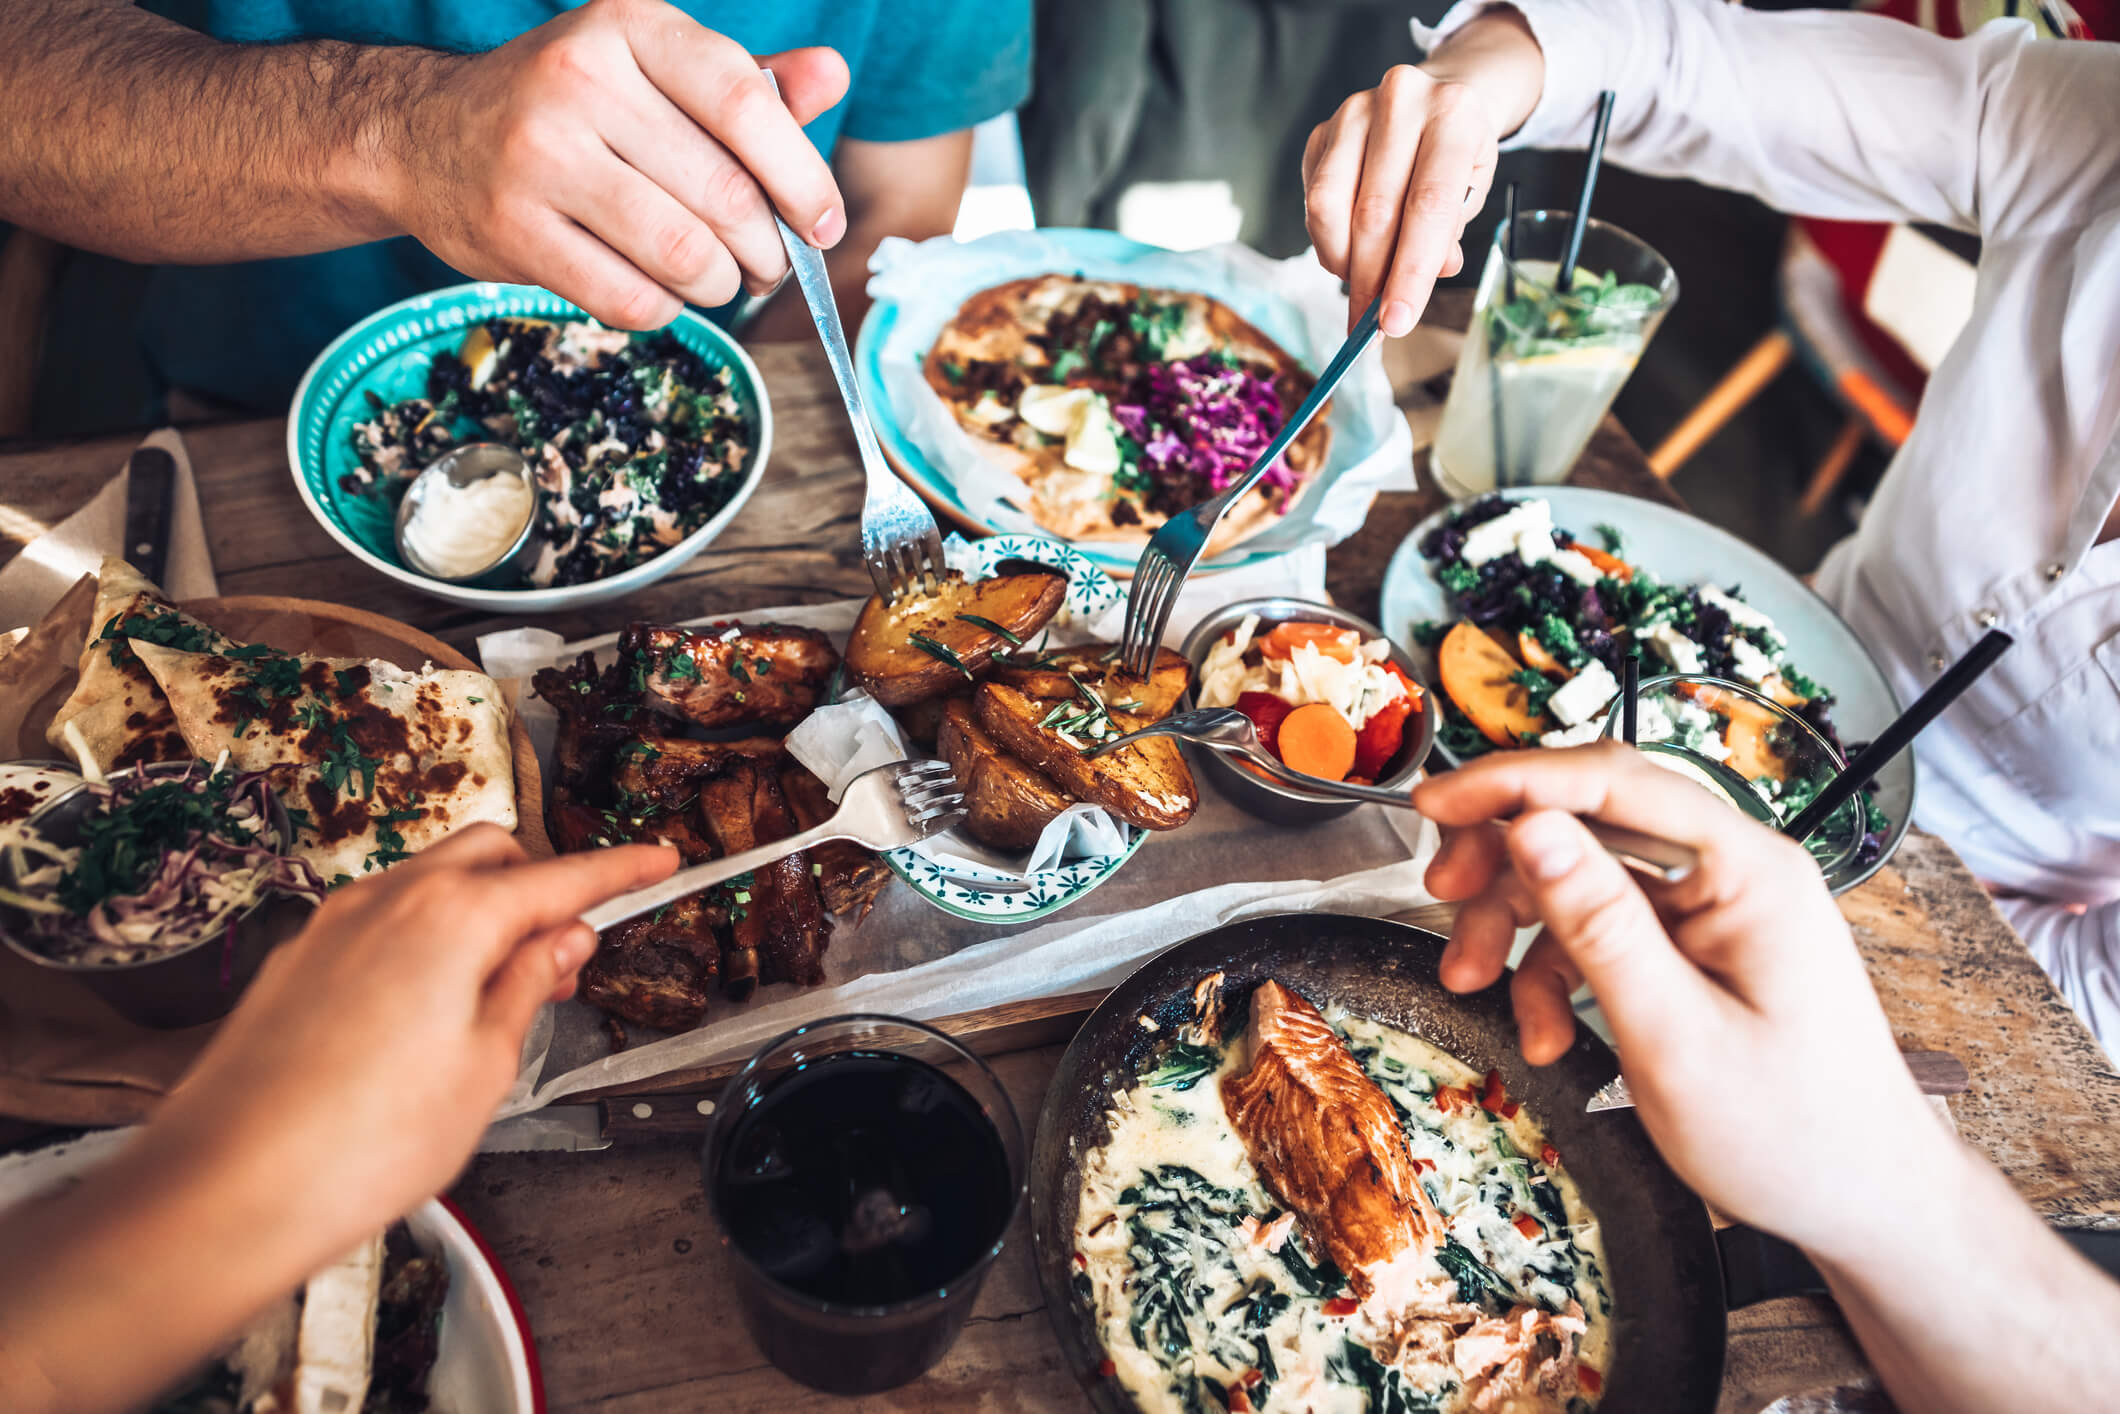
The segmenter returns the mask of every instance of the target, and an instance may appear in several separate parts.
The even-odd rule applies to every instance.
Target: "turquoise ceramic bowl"
[[[703,550],[734,519],[758,486],[771,451],[772,411],[756,367],[730,335],[688,308],[669,331],[711,367],[732,370],[735,391],[752,427],[747,475],[725,508],[682,541],[641,564],[602,580],[567,587],[504,589],[442,583],[411,570],[398,559],[393,538],[394,499],[342,490],[340,479],[358,465],[351,438],[352,426],[373,414],[365,394],[371,391],[387,403],[424,394],[429,366],[436,353],[456,351],[470,326],[500,316],[577,320],[587,317],[577,306],[541,288],[480,282],[432,291],[389,306],[348,329],[321,352],[299,383],[288,423],[288,460],[299,494],[318,523],[348,552],[378,572],[447,602],[494,613],[536,614],[568,610],[615,599],[665,577]]]

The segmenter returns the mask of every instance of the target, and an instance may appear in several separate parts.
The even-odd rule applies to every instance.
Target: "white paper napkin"
[[[129,456],[114,477],[83,507],[26,545],[0,572],[0,627],[36,624],[83,575],[96,573],[105,554],[125,554],[124,523],[129,476]],[[174,458],[176,469],[168,568],[163,589],[177,601],[216,597],[218,591],[186,445],[176,428],[163,428],[148,436],[140,445],[160,447]]]

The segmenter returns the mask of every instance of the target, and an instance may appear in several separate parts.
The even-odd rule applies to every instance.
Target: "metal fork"
[[[877,441],[855,375],[822,253],[791,230],[777,212],[775,217],[796,279],[817,330],[852,426],[866,477],[866,496],[861,519],[862,557],[876,592],[888,605],[908,593],[937,588],[946,569],[940,533],[931,510],[889,469]],[[769,85],[773,74],[763,71]]]
[[[1131,584],[1120,655],[1127,670],[1138,676],[1148,676],[1180,591],[1223,514],[1250,490],[1310,422],[1377,334],[1382,293],[1364,312],[1307,397],[1248,470],[1219,495],[1167,520],[1155,533],[1141,555]]]
[[[658,884],[614,898],[583,914],[582,919],[598,931],[834,838],[849,839],[878,852],[912,844],[949,828],[964,816],[964,797],[946,762],[923,760],[892,763],[869,770],[849,783],[836,814],[806,831],[713,861],[682,869]]]
[[[1099,744],[1081,754],[1091,759],[1141,739],[1158,736],[1173,737],[1243,759],[1282,784],[1319,795],[1412,809],[1410,792],[1325,779],[1293,771],[1269,751],[1257,735],[1255,724],[1244,713],[1228,708],[1207,708],[1175,713],[1150,726]],[[1685,878],[1699,866],[1698,853],[1688,845],[1591,818],[1580,822],[1611,853],[1625,864],[1672,884]]]

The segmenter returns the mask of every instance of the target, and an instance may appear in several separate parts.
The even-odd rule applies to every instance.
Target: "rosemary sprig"
[[[961,613],[954,616],[959,620],[975,625],[1000,636],[1013,646],[1021,646],[1024,641],[1021,637],[998,623],[982,616],[968,613]]]
[[[908,634],[908,643],[962,673],[968,682],[974,680],[969,668],[958,654],[946,645],[925,634],[914,632]]]

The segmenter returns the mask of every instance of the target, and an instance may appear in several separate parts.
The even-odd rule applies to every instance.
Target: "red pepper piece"
[[[1485,1074],[1483,1090],[1479,1099],[1480,1105],[1491,1113],[1499,1112],[1508,1101],[1500,1074],[1497,1069],[1491,1069]]]
[[[1116,1374],[1116,1366],[1115,1361],[1108,1357],[1100,1362],[1097,1372],[1100,1377],[1110,1377]]]
[[[1255,1368],[1246,1370],[1240,1378],[1241,1384],[1247,1389],[1255,1387],[1265,1379],[1263,1371]]]
[[[1412,699],[1403,697],[1384,705],[1369,717],[1358,733],[1354,773],[1373,780],[1381,778],[1387,765],[1400,749],[1404,739],[1404,725],[1413,710]]]
[[[1324,1309],[1327,1314],[1335,1317],[1351,1315],[1359,1308],[1360,1302],[1352,1297],[1343,1296],[1330,1299],[1324,1304]]]
[[[1578,1363],[1576,1372],[1579,1385],[1584,1392],[1593,1396],[1600,1394],[1602,1387],[1602,1377],[1594,1367]]]
[[[1559,1167],[1561,1162],[1559,1152],[1549,1143],[1543,1143],[1541,1147],[1541,1160],[1547,1167]]]
[[[1253,721],[1261,741],[1269,751],[1278,756],[1277,736],[1281,722],[1294,710],[1293,706],[1275,694],[1262,692],[1245,692],[1240,694],[1235,705],[1237,709]]]
[[[1518,1102],[1512,1099],[1504,1102],[1498,1112],[1504,1120],[1513,1120],[1521,1110]]]
[[[1536,1219],[1527,1214],[1520,1213],[1512,1219],[1512,1225],[1527,1239],[1536,1240],[1544,1236],[1544,1230]]]
[[[1078,1268],[1086,1270],[1088,1263],[1085,1255],[1077,1250],[1073,1255],[1073,1261]]]
[[[1424,1158],[1416,1157],[1411,1160],[1415,1173],[1435,1170],[1436,1166],[1433,1161]]]
[[[1228,1391],[1226,1407],[1230,1414],[1252,1414],[1252,1406],[1247,1395],[1242,1388],[1232,1388]]]

